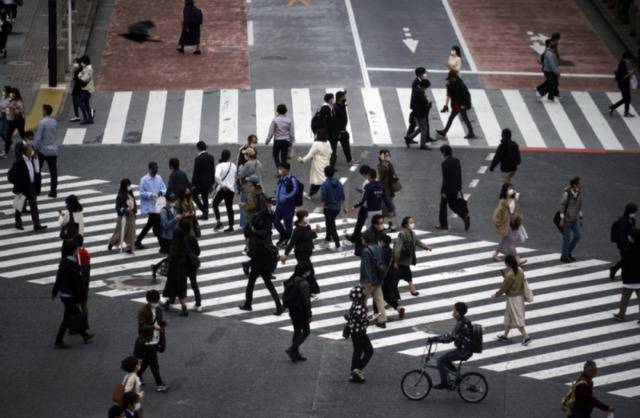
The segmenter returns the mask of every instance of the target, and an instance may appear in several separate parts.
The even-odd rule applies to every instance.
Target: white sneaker
[[[303,195],[305,199],[310,200],[311,200],[311,196],[308,196],[310,195],[306,192],[303,192]]]
[[[81,118],[76,116],[72,117],[69,120],[69,122],[76,122],[81,120]]]
[[[342,246],[338,246],[340,247],[336,247],[331,250],[336,253],[341,252],[343,252],[344,251]]]
[[[203,312],[203,310],[202,306],[195,306],[194,309],[194,311],[199,313]]]

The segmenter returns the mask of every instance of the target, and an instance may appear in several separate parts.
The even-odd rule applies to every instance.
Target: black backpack
[[[620,230],[621,226],[622,218],[619,218],[619,219],[612,223],[610,231],[610,238],[611,242],[616,243],[618,242],[618,238],[620,234]]]
[[[298,186],[298,190],[295,196],[294,197],[294,202],[296,207],[302,206],[303,204],[304,184],[299,181],[295,176],[292,176],[292,178],[289,182],[286,187],[287,193],[291,192],[293,188],[293,181],[297,182]]]
[[[293,276],[283,282],[284,291],[282,297],[283,307],[289,309],[299,306],[301,301],[300,283],[304,279],[297,276]]]
[[[324,124],[323,117],[321,113],[321,108],[319,108],[314,115],[311,120],[311,129],[314,134],[317,134],[320,129],[324,128]]]

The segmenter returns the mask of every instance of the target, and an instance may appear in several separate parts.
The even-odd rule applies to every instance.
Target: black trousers
[[[38,156],[40,167],[40,172],[45,162],[46,162],[49,170],[51,179],[50,186],[50,194],[55,196],[57,193],[58,173],[57,170],[57,156],[46,156],[38,151]]]
[[[80,94],[80,109],[82,113],[83,121],[93,122],[92,110],[90,105],[91,93],[83,89]]]
[[[15,219],[15,223],[18,225],[22,225],[21,214],[27,204],[29,205],[32,222],[34,227],[40,225],[38,208],[37,205],[37,196],[34,184],[30,184],[29,189],[26,195],[25,205],[21,211],[16,210],[14,215]]]
[[[339,210],[332,209],[328,208],[324,208],[323,211],[325,219],[326,234],[325,239],[326,242],[334,241],[336,247],[340,247],[340,243],[339,236],[337,230],[336,223],[336,219],[340,212]]]
[[[464,206],[459,198],[459,194],[447,194],[447,197],[441,197],[440,207],[439,214],[439,220],[440,226],[446,228],[448,227],[447,210],[447,205],[457,215],[461,218],[468,216],[468,211],[466,211]]]
[[[80,309],[78,305],[77,301],[72,298],[61,298],[64,307],[64,311],[63,318],[60,324],[56,338],[55,343],[62,343],[65,334],[69,328],[71,323],[72,318],[80,314]],[[88,336],[84,329],[80,334],[84,337]]]
[[[25,139],[25,119],[20,116],[16,116],[13,121],[7,121],[7,129],[5,135],[5,141],[11,141],[14,133],[17,129],[21,139]]]
[[[261,276],[265,284],[276,305],[276,309],[281,309],[282,305],[278,294],[271,280],[271,272],[267,270],[262,271],[258,270],[252,266],[249,276],[245,294],[245,306],[251,306],[253,297],[253,292],[257,278]]]
[[[191,287],[194,294],[195,304],[197,306],[201,306],[201,295],[199,289],[199,287],[197,281],[197,269],[191,268],[189,268],[187,272]]]
[[[309,195],[309,196],[313,196],[314,195],[321,189],[321,185],[317,185],[313,184],[311,186],[310,184]]]
[[[289,314],[292,322],[293,328],[293,333],[292,342],[290,350],[294,353],[299,353],[299,348],[310,334],[309,318],[305,312],[301,312],[294,310],[290,310]]]
[[[548,99],[553,100],[555,96],[559,96],[559,81],[558,77],[555,73],[551,72],[544,72],[545,81],[537,87],[538,95],[543,96],[548,95]]]
[[[352,162],[352,158],[350,146],[350,142],[347,135],[341,133],[335,138],[330,138],[330,143],[332,150],[332,154],[330,160],[330,165],[335,165],[337,161],[337,148],[339,142],[343,150],[347,164]]]
[[[413,112],[410,112],[409,117],[408,124],[408,128],[405,137],[407,137],[411,135],[413,133],[417,126],[415,117],[414,116]]]
[[[161,222],[160,215],[155,213],[149,213],[148,216],[147,222],[141,231],[136,240],[137,243],[141,243],[144,238],[150,229],[155,235],[161,226]]]
[[[446,125],[444,129],[445,132],[448,132],[453,121],[459,113],[463,122],[466,126],[469,134],[473,133],[473,128],[467,114],[467,108],[456,111],[452,110],[450,114]]]
[[[288,162],[288,151],[291,145],[290,141],[284,140],[274,140],[273,150],[273,154],[274,162],[277,168],[281,162]]]
[[[17,8],[18,8],[17,4],[4,4],[4,8],[9,19],[15,20],[17,16]]]
[[[619,248],[620,260],[614,264],[611,268],[613,270],[614,274],[618,272],[617,271],[621,269],[622,265],[622,259],[624,252],[625,249],[623,248]]]
[[[159,366],[157,349],[157,345],[144,345],[144,352],[139,371],[138,370],[138,375],[141,379],[148,366],[150,368],[156,384],[156,386],[164,385],[164,384],[160,375],[160,370]]]
[[[227,216],[229,224],[229,227],[233,227],[234,222],[233,199],[235,195],[233,191],[223,188],[218,191],[213,199],[212,204],[216,221],[220,222],[220,214],[218,206],[224,200],[225,205],[227,212]]]
[[[79,92],[76,94],[72,93],[72,105],[75,118],[76,117],[80,117],[80,113],[79,112],[80,110],[81,96]]]
[[[202,213],[204,217],[208,219],[209,211],[209,189],[202,189],[194,186],[193,195],[193,200],[197,207]]]
[[[619,107],[620,105],[624,104],[624,112],[625,114],[629,113],[629,109],[631,101],[631,93],[629,88],[624,88],[626,89],[620,89],[622,96],[621,100],[615,103],[611,106],[611,109],[615,109]]]
[[[364,369],[370,360],[373,354],[373,347],[368,336],[365,332],[360,332],[358,333],[352,333],[351,338],[353,345],[353,352],[351,366],[351,370],[357,369],[362,370]]]

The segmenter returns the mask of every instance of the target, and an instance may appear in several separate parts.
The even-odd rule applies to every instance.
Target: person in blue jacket
[[[296,178],[290,172],[290,164],[286,162],[281,162],[278,166],[278,174],[280,177],[277,185],[275,199],[276,197],[276,206],[273,224],[280,236],[276,246],[284,246],[292,235],[293,225],[293,219],[296,206],[294,201],[299,189],[299,184]]]

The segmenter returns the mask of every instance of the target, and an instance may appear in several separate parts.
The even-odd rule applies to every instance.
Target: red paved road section
[[[183,56],[175,50],[181,29],[183,0],[117,0],[111,17],[97,85],[99,90],[174,90],[195,89],[214,90],[226,88],[248,89],[250,84],[247,43],[245,0],[196,0],[196,5],[203,10],[204,20],[201,30],[201,47],[203,55],[194,56],[189,48]],[[152,20],[157,26],[150,32],[159,38],[164,42],[137,44],[119,36],[130,24],[142,20]]]
[[[617,61],[605,44],[594,31],[589,22],[577,6],[574,0],[448,0],[477,66],[479,70],[516,71],[538,72],[541,68],[537,62],[538,54],[529,46],[533,43],[528,32],[549,36],[554,32],[561,32],[561,37],[559,51],[562,59],[573,62],[576,66],[560,66],[563,73],[605,74],[613,76]],[[516,88],[521,89],[532,88],[539,83],[540,79],[528,76],[491,76],[482,76],[486,87],[490,89]],[[595,78],[583,79],[564,77],[561,81],[561,90],[617,90],[613,79],[599,79]]]

